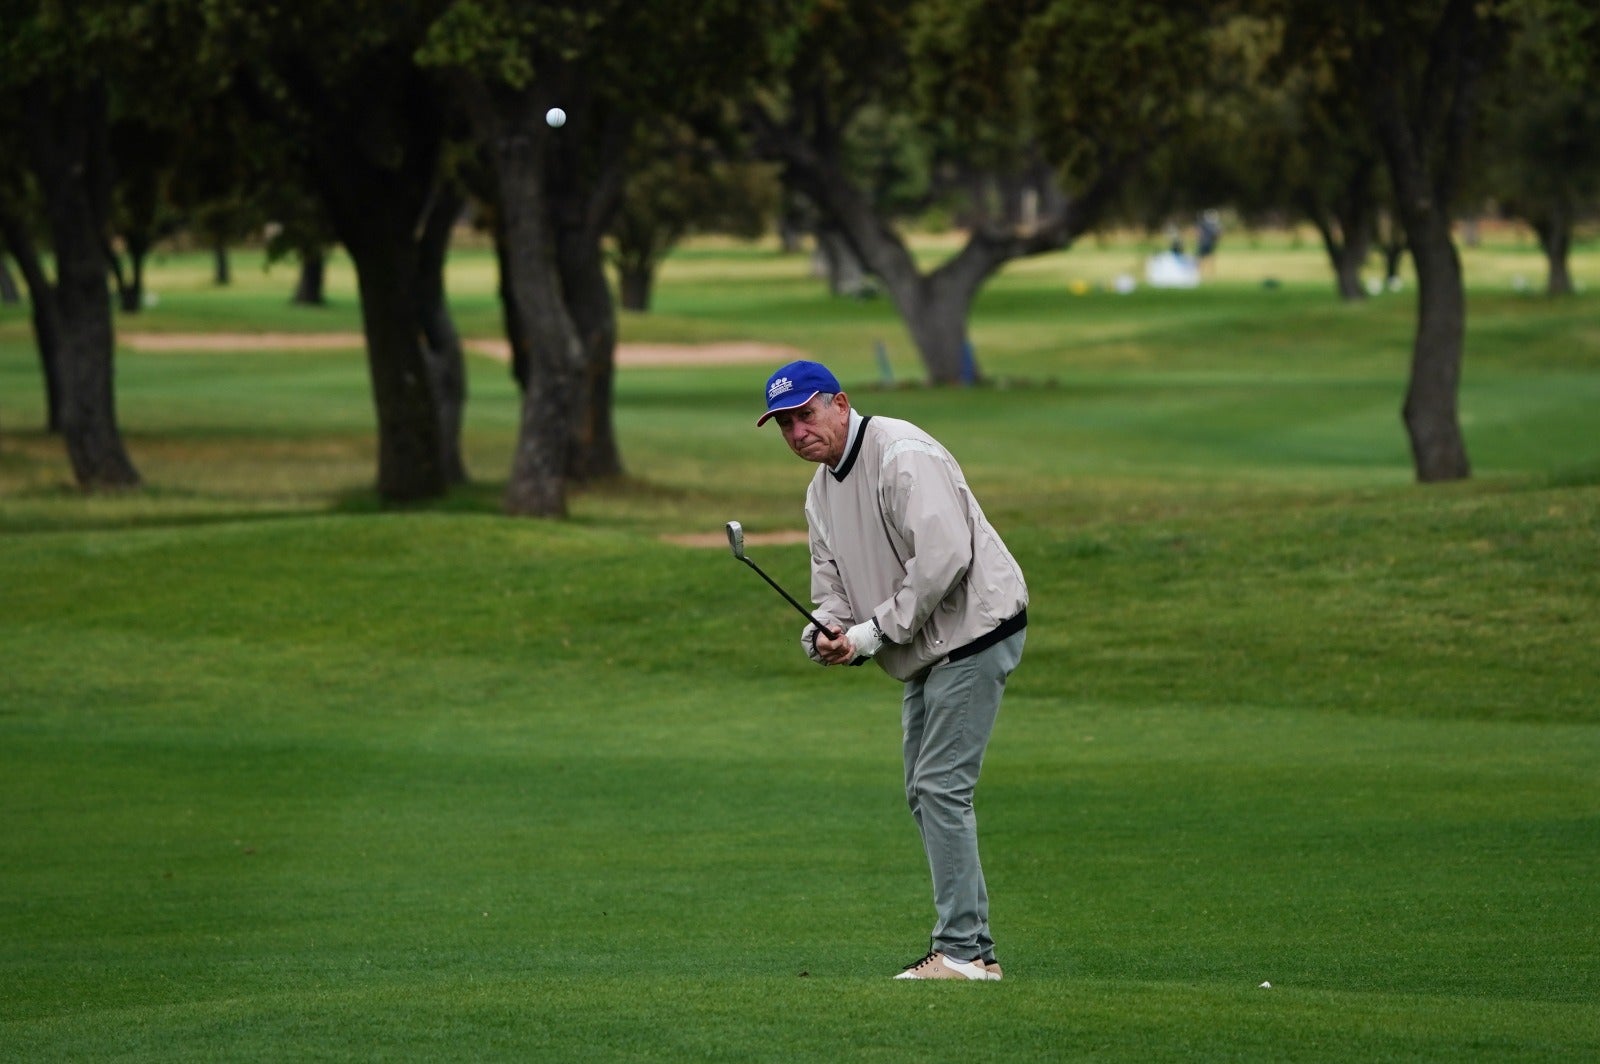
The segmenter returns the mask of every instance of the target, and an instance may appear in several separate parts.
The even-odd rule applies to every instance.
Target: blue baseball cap
[[[768,378],[765,394],[766,411],[757,421],[758,428],[776,413],[802,407],[819,393],[835,394],[843,390],[835,376],[826,366],[814,361],[798,360],[781,367]]]

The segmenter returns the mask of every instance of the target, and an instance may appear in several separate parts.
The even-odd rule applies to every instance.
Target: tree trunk
[[[624,309],[638,313],[647,313],[651,306],[654,278],[661,261],[681,235],[664,226],[659,228],[651,224],[630,224],[631,219],[625,216],[607,229],[612,241],[612,259],[618,274],[620,299]]]
[[[385,501],[401,503],[441,497],[450,483],[441,431],[440,396],[418,314],[422,302],[416,245],[394,233],[394,239],[367,241],[344,239],[357,270],[363,326],[378,423],[378,492]]]
[[[1306,213],[1318,231],[1335,276],[1336,289],[1341,299],[1347,302],[1359,301],[1366,298],[1367,294],[1361,282],[1360,272],[1366,256],[1365,241],[1357,255],[1349,241],[1342,239],[1341,231],[1326,213],[1316,209],[1311,209]]]
[[[46,274],[27,226],[10,211],[0,210],[0,236],[18,265],[30,293],[31,315],[45,389],[47,430],[59,434],[62,426],[62,391],[60,381],[60,356],[61,332],[60,311],[56,291]]]
[[[1407,248],[1405,231],[1393,212],[1380,210],[1375,214],[1374,241],[1383,258],[1384,265],[1383,284],[1386,290],[1393,290],[1398,283],[1401,267]]]
[[[1374,233],[1376,208],[1373,201],[1372,180],[1378,159],[1365,155],[1357,159],[1344,186],[1330,205],[1322,202],[1316,193],[1308,190],[1303,195],[1302,206],[1319,232],[1334,271],[1337,291],[1341,299],[1348,302],[1364,300],[1368,294],[1361,280],[1361,273],[1371,248]]]
[[[781,215],[778,222],[778,232],[780,252],[785,255],[795,255],[801,253],[805,246],[803,230],[794,225],[788,215]]]
[[[325,290],[325,276],[326,256],[321,248],[303,248],[300,253],[300,265],[296,286],[292,296],[292,303],[296,305],[321,306],[326,305]]]
[[[533,370],[530,362],[533,340],[519,334],[527,315],[514,312],[513,307],[516,296],[511,284],[514,272],[511,260],[511,250],[505,238],[499,210],[495,209],[493,218],[494,248],[496,257],[498,282],[497,290],[501,305],[503,325],[511,351],[509,365],[511,375],[521,394],[527,391]],[[498,197],[493,185],[494,179],[491,173],[488,195]]]
[[[128,314],[136,314],[141,312],[144,306],[144,287],[145,265],[151,245],[147,238],[140,236],[125,237],[131,269],[131,277],[128,282],[119,292],[119,304],[122,312]]]
[[[15,279],[3,256],[0,256],[0,305],[18,305],[21,301],[21,294]]]
[[[847,176],[839,156],[820,148],[818,143],[837,143],[837,130],[827,137],[813,131],[809,140],[758,109],[750,112],[763,152],[784,162],[784,184],[805,194],[844,236],[865,268],[885,286],[909,330],[931,382],[938,384],[969,383],[982,378],[967,337],[966,325],[973,300],[984,282],[1009,260],[1066,248],[1100,216],[1132,167],[1134,156],[1101,157],[1098,171],[1081,196],[1070,202],[1054,194],[1042,198],[1051,213],[1027,231],[1004,224],[976,225],[961,251],[924,277],[904,241]]]
[[[444,438],[446,426],[460,423],[444,411],[450,386],[441,379],[428,337],[431,281],[425,278],[433,256],[424,246],[427,214],[437,184],[443,136],[438,89],[404,59],[382,56],[366,74],[369,92],[330,99],[321,85],[307,78],[292,85],[319,124],[309,146],[311,172],[336,234],[355,264],[378,427],[378,492],[385,501],[402,503],[442,497],[451,485],[453,467],[459,463],[459,440]]]
[[[466,392],[465,364],[459,333],[449,312],[445,284],[445,267],[452,231],[465,203],[465,195],[455,185],[441,185],[432,200],[419,237],[419,280],[420,292],[418,310],[427,357],[438,385],[438,392],[442,461],[446,478],[452,484],[465,483],[468,478],[460,447]]]
[[[1368,294],[1361,278],[1361,272],[1366,256],[1364,247],[1358,252],[1347,243],[1341,246],[1334,262],[1336,277],[1336,287],[1341,300],[1348,302],[1358,302],[1366,299]]]
[[[836,228],[824,225],[818,227],[816,232],[817,252],[821,258],[828,280],[830,295],[846,297],[858,297],[864,294],[869,284],[865,269],[844,235]]]
[[[801,253],[805,247],[804,235],[812,226],[811,213],[803,199],[785,184],[780,198],[777,227],[782,255],[792,255]]]
[[[1407,250],[1407,244],[1402,240],[1396,240],[1384,244],[1382,249],[1384,260],[1384,285],[1386,289],[1392,290],[1396,288],[1400,281],[1400,273],[1401,265]]]
[[[231,285],[231,268],[228,247],[223,241],[217,240],[213,245],[213,284],[218,287],[227,287]]]
[[[373,189],[360,208],[362,219],[350,219],[340,207],[330,212],[356,267],[368,364],[378,424],[378,492],[385,501],[408,502],[443,496],[451,483],[446,444],[442,437],[441,386],[435,375],[420,314],[424,301],[419,249],[411,234],[417,214],[410,202],[399,203]]]
[[[1342,227],[1344,236],[1335,249],[1330,249],[1336,277],[1336,286],[1341,299],[1348,302],[1356,302],[1366,299],[1368,294],[1361,277],[1371,246],[1371,230],[1364,226],[1358,226],[1353,229]]]
[[[1574,289],[1569,267],[1572,227],[1571,214],[1563,210],[1557,209],[1532,222],[1548,264],[1547,294],[1553,297],[1573,295]]]
[[[563,232],[558,242],[558,261],[566,305],[584,350],[585,374],[569,453],[567,474],[579,482],[620,475],[623,469],[614,426],[615,349],[617,338],[616,315],[604,268],[604,255],[598,234],[577,227]]]
[[[141,480],[125,449],[115,417],[113,357],[114,335],[105,259],[104,224],[109,198],[104,154],[107,102],[103,83],[52,94],[50,87],[35,85],[23,91],[35,170],[44,197],[57,264],[57,305],[59,312],[59,370],[61,427],[78,486],[88,491],[137,487]]]
[[[1470,467],[1457,409],[1465,330],[1465,298],[1459,257],[1449,234],[1447,223],[1442,223],[1423,240],[1413,233],[1411,244],[1419,282],[1419,320],[1413,347],[1410,379],[1402,415],[1409,434],[1418,480],[1430,482],[1468,478]]]
[[[505,510],[512,515],[562,517],[567,513],[567,471],[574,413],[581,408],[581,387],[585,373],[584,348],[565,305],[546,186],[545,164],[552,132],[542,119],[546,108],[556,102],[542,83],[524,92],[464,79],[461,83],[478,141],[485,152],[495,194],[497,254],[501,265],[501,291],[507,335],[513,350],[513,367],[522,374],[523,397],[519,435],[504,499]]]
[[[1468,478],[1470,465],[1458,415],[1458,393],[1464,349],[1466,306],[1460,260],[1451,235],[1449,212],[1467,133],[1475,110],[1473,95],[1480,69],[1476,47],[1481,30],[1472,0],[1449,0],[1431,41],[1427,69],[1422,82],[1433,91],[1413,112],[1407,105],[1409,95],[1398,82],[1403,67],[1389,30],[1375,41],[1377,53],[1369,57],[1368,100],[1393,187],[1396,209],[1418,273],[1418,323],[1413,345],[1410,379],[1403,409],[1418,481],[1433,482]]]
[[[903,240],[877,216],[866,199],[845,177],[842,170],[804,149],[790,154],[791,179],[837,226],[861,262],[883,283],[907,327],[932,384],[950,384],[978,378],[976,362],[968,356],[966,325],[973,297],[981,283],[1000,262],[989,263],[982,253],[981,230],[975,230],[964,250],[929,276],[923,277]]]
[[[500,237],[506,250],[508,301],[506,313],[517,321],[509,331],[513,345],[525,344],[522,360],[527,370],[518,440],[504,502],[507,511],[514,515],[563,517],[567,514],[566,483],[567,458],[571,442],[571,420],[579,405],[585,362],[582,345],[564,305],[553,249],[543,185],[543,138],[501,139],[492,147],[500,199]],[[524,107],[526,120],[519,125],[533,127],[538,109]]]
[[[618,269],[620,300],[623,308],[631,312],[644,313],[649,311],[653,286],[653,268],[649,265],[632,265],[622,264]]]
[[[574,418],[567,462],[567,475],[579,482],[622,475],[623,467],[614,424],[615,352],[618,334],[616,309],[606,274],[603,239],[621,206],[627,144],[631,134],[631,121],[614,113],[603,119],[601,133],[593,147],[593,167],[582,165],[590,155],[579,149],[584,142],[576,138],[559,140],[548,170],[556,236],[556,258],[565,305],[583,349],[584,374]]]

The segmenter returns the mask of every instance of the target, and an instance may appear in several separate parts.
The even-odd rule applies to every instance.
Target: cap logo
[[[792,390],[794,385],[791,379],[787,377],[781,377],[772,381],[768,389],[767,395],[769,402],[773,399]]]

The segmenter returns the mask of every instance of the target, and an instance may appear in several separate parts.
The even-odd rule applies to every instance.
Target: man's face
[[[849,402],[844,392],[834,394],[831,401],[825,402],[822,396],[815,396],[804,406],[774,415],[773,420],[777,423],[786,442],[794,453],[807,461],[824,463],[832,467],[842,461],[849,430]]]

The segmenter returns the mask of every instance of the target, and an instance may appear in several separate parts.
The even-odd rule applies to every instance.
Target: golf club
[[[764,572],[759,566],[746,556],[744,549],[744,531],[739,521],[729,521],[726,525],[726,531],[730,547],[734,557],[748,565],[756,572],[800,613],[820,630],[827,633],[832,638],[837,639],[841,634],[817,620],[804,606],[790,595]]]

